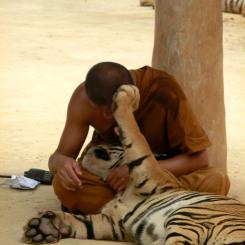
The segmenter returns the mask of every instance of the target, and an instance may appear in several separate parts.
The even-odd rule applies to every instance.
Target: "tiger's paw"
[[[58,242],[61,238],[65,238],[70,236],[71,232],[71,227],[67,225],[63,224],[61,218],[55,213],[51,211],[46,211],[48,212],[41,213],[39,217],[37,217],[30,219],[26,226],[24,228],[24,234],[22,238],[22,241],[26,243],[33,244],[53,243]]]
[[[133,111],[135,111],[138,107],[139,106],[140,96],[139,91],[137,87],[133,85],[121,85],[115,94],[113,98],[113,103],[112,107],[114,112],[119,108],[123,108],[130,109]]]

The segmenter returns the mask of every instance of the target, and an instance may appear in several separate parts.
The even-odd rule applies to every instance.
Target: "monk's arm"
[[[208,155],[206,150],[202,150],[204,151],[197,152],[191,155],[181,154],[166,160],[159,160],[159,165],[160,163],[161,168],[166,169],[173,173],[176,177],[183,175],[189,174],[190,173],[201,168],[208,167]]]
[[[76,189],[82,185],[80,178],[82,174],[78,163],[76,159],[85,140],[87,136],[89,127],[88,119],[90,114],[90,110],[87,105],[85,100],[83,98],[83,94],[79,86],[74,92],[70,100],[68,107],[66,122],[60,141],[58,147],[54,153],[50,156],[49,161],[49,169],[54,173],[55,173],[60,180],[61,185],[66,189],[71,191]]]

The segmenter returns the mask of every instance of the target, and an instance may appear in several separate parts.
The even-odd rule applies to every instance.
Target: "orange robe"
[[[136,70],[132,70],[138,88],[140,92],[140,104],[138,109],[135,113],[135,117],[141,131],[145,137],[154,153],[164,153],[171,157],[180,154],[192,154],[205,149],[210,146],[210,142],[206,134],[193,114],[186,97],[184,93],[174,78],[165,72],[151,68],[147,66]],[[83,188],[74,192],[68,191],[62,188],[56,175],[53,184],[55,193],[63,204],[69,211],[80,210],[85,213],[94,213],[99,212],[100,208],[107,202],[112,199],[115,193],[98,177],[91,174],[84,170],[82,180],[83,184]],[[229,187],[229,180],[227,176],[214,168],[208,168],[195,171],[193,173],[179,177],[179,179],[188,189],[219,194],[227,194]],[[114,126],[102,134],[94,133],[91,142],[85,150],[92,145],[103,143],[120,144],[119,140],[114,131]]]

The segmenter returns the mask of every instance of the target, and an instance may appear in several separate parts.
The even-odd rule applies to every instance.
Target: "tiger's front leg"
[[[136,137],[133,137],[140,134],[140,131],[134,117],[133,112],[138,108],[140,99],[139,91],[137,87],[133,85],[122,85],[117,91],[114,96],[113,99],[112,110],[113,108],[113,113],[118,125],[118,130],[120,139],[122,142],[124,146],[130,145],[132,143],[131,140]]]
[[[139,105],[140,97],[139,91],[137,87],[133,85],[122,85],[115,94],[113,98],[113,113],[118,125],[119,136],[122,143],[127,149],[127,157],[129,157],[130,153],[134,151],[134,158],[138,156],[147,155],[152,155],[150,148],[145,138],[142,134],[135,119],[133,112],[137,109]],[[129,150],[128,148],[131,144],[135,145]]]
[[[111,240],[121,240],[122,238],[117,227],[113,226],[116,224],[107,216],[102,214],[90,215],[74,215],[69,213],[65,213],[60,211],[56,212],[51,211],[47,211],[39,215],[39,217],[35,217],[29,220],[27,224],[24,228],[24,234],[22,238],[22,242],[34,244],[53,243],[57,242],[61,239],[67,238],[86,239],[91,239],[102,240],[106,239]]]
[[[28,243],[40,244],[43,243],[52,243],[57,242],[62,238],[64,238],[72,236],[74,231],[72,230],[72,226],[69,221],[69,218],[66,218],[67,214],[62,212],[58,212],[46,211],[48,212],[40,213],[39,217],[35,217],[29,220],[27,224],[24,228],[24,233],[22,239],[23,242]]]
[[[168,188],[182,188],[182,186],[175,177],[168,171],[163,171],[154,156],[149,145],[144,136],[141,132],[133,113],[138,107],[140,98],[139,92],[137,87],[133,85],[122,85],[115,94],[113,98],[113,114],[118,125],[119,136],[120,140],[126,151],[126,153],[124,157],[129,167],[130,171],[131,180],[133,180],[135,186],[141,187],[134,190],[141,194],[144,193],[152,193],[153,190],[158,191],[157,187],[161,185],[168,186]],[[148,185],[142,185],[142,183],[146,183],[147,181]],[[158,190],[162,192],[161,188]],[[148,178],[151,182],[149,183]]]

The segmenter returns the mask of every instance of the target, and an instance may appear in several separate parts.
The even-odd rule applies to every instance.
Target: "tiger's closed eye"
[[[106,150],[101,148],[102,149],[95,149],[94,152],[96,156],[96,158],[102,159],[103,160],[108,161],[110,160],[110,156]]]

